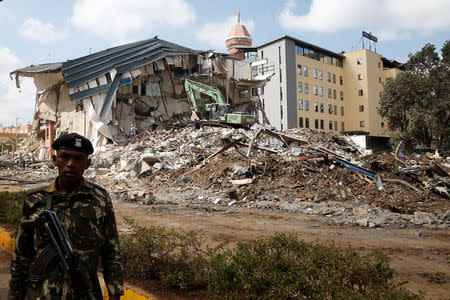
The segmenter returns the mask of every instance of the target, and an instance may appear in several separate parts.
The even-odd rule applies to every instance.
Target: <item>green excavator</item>
[[[185,82],[185,90],[192,104],[194,112],[208,120],[211,121],[233,125],[233,124],[237,125],[250,126],[256,122],[255,116],[241,113],[232,112],[230,105],[226,103],[222,94],[217,88],[206,85],[205,84],[186,79]],[[195,98],[194,90],[209,96],[216,102],[213,103],[210,102],[198,104]]]

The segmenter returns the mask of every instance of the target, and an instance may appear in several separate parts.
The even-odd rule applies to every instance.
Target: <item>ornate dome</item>
[[[244,25],[240,24],[240,14],[238,10],[237,15],[237,24],[233,26],[231,30],[226,39],[226,45],[228,49],[229,54],[235,55],[243,57],[243,52],[236,48],[248,46],[246,47],[252,46],[252,39],[248,31]]]

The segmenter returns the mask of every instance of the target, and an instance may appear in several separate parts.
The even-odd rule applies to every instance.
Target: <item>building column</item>
[[[47,121],[48,130],[49,144],[49,159],[52,159],[53,153],[54,150],[52,146],[54,139],[54,126],[55,122],[48,120]]]

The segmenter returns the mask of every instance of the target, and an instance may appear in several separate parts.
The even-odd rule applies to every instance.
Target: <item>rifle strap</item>
[[[37,257],[30,269],[28,277],[28,281],[35,283],[37,283],[41,281],[49,263],[58,255],[54,248],[52,244],[48,244],[44,249],[41,254]]]

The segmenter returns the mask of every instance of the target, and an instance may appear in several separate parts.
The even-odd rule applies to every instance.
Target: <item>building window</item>
[[[299,117],[299,127],[302,128],[303,128],[303,117]]]
[[[308,76],[308,67],[306,66],[303,67],[303,72],[304,76]]]
[[[301,100],[298,100],[298,108],[299,110],[303,110],[303,100],[299,99]]]
[[[331,104],[329,104],[329,110],[328,108],[329,114],[331,114],[333,113],[333,108]]]
[[[382,67],[381,66],[380,62],[378,62],[378,68]]]
[[[303,55],[303,47],[299,46],[301,45],[295,44],[295,53],[298,55]]]
[[[298,82],[298,92],[302,92],[302,82]]]
[[[320,103],[320,112],[323,113],[324,111],[324,104],[322,103]]]
[[[381,122],[381,128],[384,128],[384,122]]]
[[[336,74],[333,74],[333,82],[335,85],[336,81]]]
[[[340,85],[343,85],[343,78],[344,77],[340,76]]]
[[[313,87],[314,95],[318,95],[318,88],[315,84]]]
[[[337,99],[337,95],[336,90],[333,89],[333,99]]]
[[[278,51],[279,49],[279,63],[281,66],[282,61],[281,60],[281,47],[280,45]]]
[[[324,121],[322,118],[320,121],[320,129],[323,130],[324,128]]]
[[[302,67],[299,63],[297,66],[297,71],[298,75],[302,75]]]
[[[365,127],[365,121],[360,121],[360,126],[361,128]]]
[[[344,96],[343,91],[340,91],[340,100],[344,100]]]
[[[280,100],[281,102],[283,98],[282,87],[280,87]]]
[[[344,106],[342,106],[340,107],[341,111],[341,116],[344,116]]]
[[[261,58],[264,58],[264,53],[265,52],[261,51]]]
[[[309,100],[305,100],[305,111],[309,111]]]
[[[359,96],[363,96],[363,90],[359,90],[358,93]]]
[[[283,119],[283,107],[284,106],[280,105],[280,119]]]
[[[362,59],[361,58],[357,58],[357,65],[362,65]]]
[[[359,111],[362,112],[364,112],[364,105],[360,105],[359,107]]]
[[[105,74],[105,76],[108,84],[109,83],[112,81],[111,76],[111,75],[109,72]]]
[[[254,77],[258,76],[258,68],[257,66],[253,66],[251,69],[252,73],[252,77]]]
[[[260,89],[260,95],[264,95],[264,86],[262,86],[258,89]]]
[[[304,90],[305,94],[308,94],[309,92],[309,88],[308,83],[304,83]]]
[[[240,91],[239,92],[239,98],[248,98],[249,96],[249,91],[247,90],[242,90]]]
[[[332,99],[330,98],[332,98],[332,94],[331,90],[332,92],[331,88],[328,88],[328,98]]]
[[[318,79],[320,80],[324,79],[323,78],[322,70],[319,70],[318,73]]]
[[[337,105],[334,105],[334,110],[333,108],[334,112],[334,115],[337,115]]]
[[[316,118],[314,124],[315,122],[315,129],[319,129],[319,120],[317,119]]]
[[[329,129],[330,131],[333,130],[333,123],[330,119],[329,124]]]
[[[358,74],[358,78],[357,76],[358,80],[362,80],[363,79],[363,75],[362,74]]]
[[[314,112],[318,112],[318,102],[314,102]]]
[[[282,82],[282,71],[280,68],[279,72],[280,71],[279,73],[280,83]]]
[[[327,81],[331,83],[331,74],[332,73],[328,72],[328,77]]]
[[[313,78],[316,79],[317,79],[317,69],[314,68],[313,71]]]
[[[251,89],[252,93],[252,96],[258,96],[258,88],[253,88]]]
[[[344,129],[344,122],[341,122],[341,132],[342,132],[346,131]]]
[[[381,77],[379,77],[379,83],[381,83]]]
[[[319,91],[319,95],[322,96],[323,96],[323,88],[324,87],[320,86]]]
[[[305,127],[308,128],[309,128],[309,118],[305,118]]]
[[[337,131],[338,129],[337,130],[338,122],[336,121],[334,121],[334,130]]]

